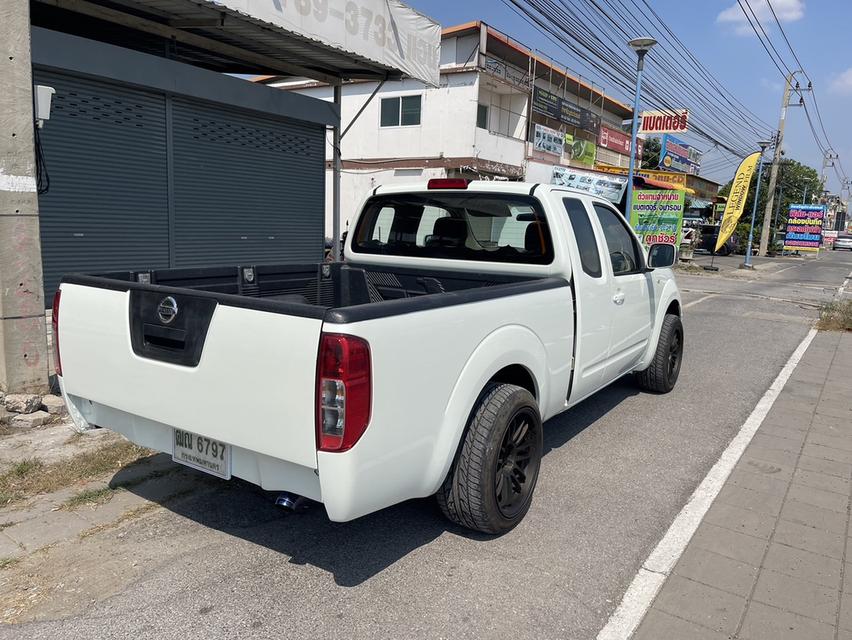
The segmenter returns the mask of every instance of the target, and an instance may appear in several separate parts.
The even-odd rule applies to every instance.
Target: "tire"
[[[664,318],[660,335],[654,357],[649,367],[642,371],[635,372],[634,376],[638,386],[644,390],[659,393],[668,393],[673,389],[677,381],[681,367],[683,351],[683,329],[680,317],[673,314],[667,314]]]
[[[488,534],[502,534],[514,528],[523,518],[529,509],[539,472],[543,448],[542,426],[539,411],[534,398],[526,389],[510,384],[492,383],[483,391],[468,423],[458,454],[443,484],[435,496],[444,515],[453,522],[470,529]]]

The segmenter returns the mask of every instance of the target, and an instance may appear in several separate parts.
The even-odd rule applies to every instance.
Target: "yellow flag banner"
[[[760,152],[756,152],[743,159],[736,172],[724,212],[717,241],[714,251],[718,251],[732,235],[743,212],[749,189],[751,179],[760,156]]]

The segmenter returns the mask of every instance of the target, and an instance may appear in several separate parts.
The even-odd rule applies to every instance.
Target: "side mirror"
[[[676,260],[676,250],[674,244],[655,243],[650,246],[648,253],[648,258],[647,263],[649,268],[665,268],[673,266]]]

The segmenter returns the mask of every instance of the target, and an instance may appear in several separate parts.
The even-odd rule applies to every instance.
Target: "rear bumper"
[[[97,426],[118,432],[136,444],[171,455],[174,439],[173,427],[168,425],[144,418],[75,396],[66,394],[63,388],[63,394],[71,416],[77,427],[82,430]],[[236,446],[232,445],[232,475],[271,491],[288,491],[322,502],[319,477],[316,470]]]

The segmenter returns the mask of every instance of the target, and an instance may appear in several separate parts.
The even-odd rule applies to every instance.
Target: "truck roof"
[[[451,189],[441,188],[442,191],[463,191],[461,190],[484,192],[522,194],[564,192],[586,197],[590,200],[612,205],[613,204],[605,199],[585,191],[560,185],[554,185],[543,183],[504,181],[473,180],[468,183],[466,189]],[[372,195],[377,195],[429,191],[429,181],[413,181],[405,183],[396,183],[388,185],[381,185],[375,188]]]

